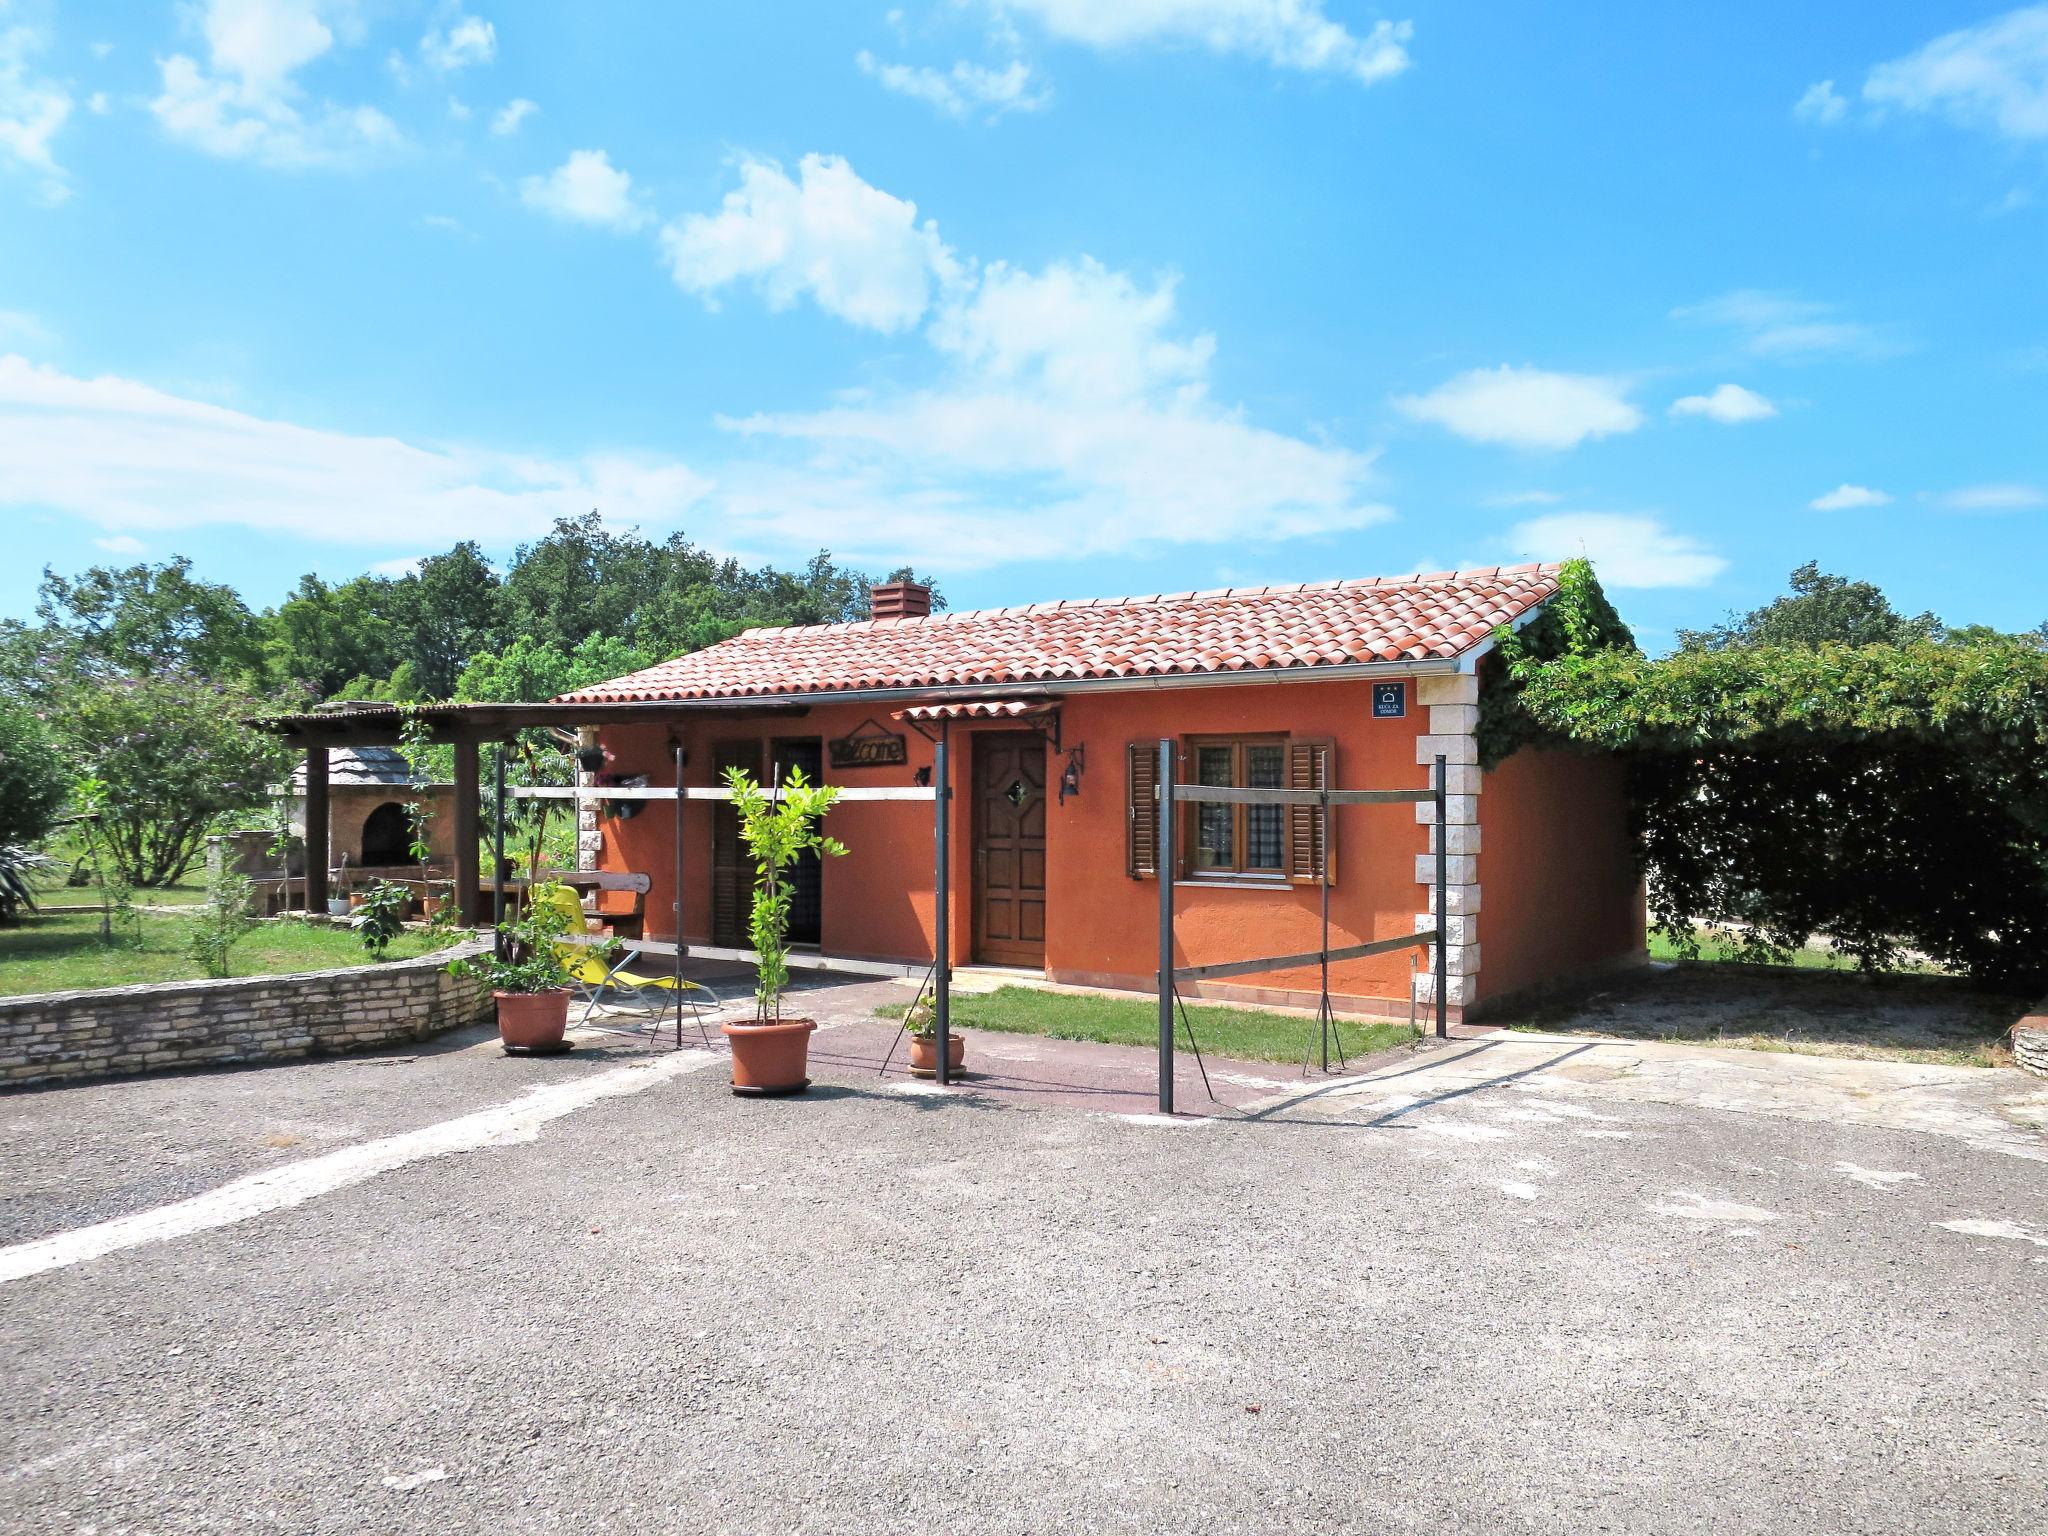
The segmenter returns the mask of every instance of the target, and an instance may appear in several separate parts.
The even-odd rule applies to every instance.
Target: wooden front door
[[[973,738],[975,939],[975,958],[986,963],[1043,968],[1046,894],[1046,740],[1040,733],[979,733]]]

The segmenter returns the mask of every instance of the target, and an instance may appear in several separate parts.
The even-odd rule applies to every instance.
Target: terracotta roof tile
[[[1271,670],[1295,675],[1329,665],[1456,658],[1557,592],[1556,565],[1523,565],[1463,571],[1115,599],[1078,599],[1007,608],[843,624],[760,629],[640,672],[563,695],[571,703],[767,697],[876,688],[916,688]]]

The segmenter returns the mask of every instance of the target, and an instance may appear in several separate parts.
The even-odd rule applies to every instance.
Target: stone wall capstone
[[[0,1086],[12,1088],[84,1078],[345,1053],[416,1041],[491,1018],[494,1006],[488,987],[474,979],[449,976],[448,960],[486,947],[476,941],[418,958],[302,974],[161,983],[0,998]]]

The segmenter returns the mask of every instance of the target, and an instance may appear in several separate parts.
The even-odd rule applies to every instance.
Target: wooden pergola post
[[[312,914],[325,914],[328,902],[330,816],[329,797],[329,753],[325,744],[307,747],[305,766],[305,886],[307,911]]]
[[[461,737],[453,743],[453,795],[454,885],[460,924],[473,928],[480,922],[482,906],[480,897],[479,748],[474,737]]]

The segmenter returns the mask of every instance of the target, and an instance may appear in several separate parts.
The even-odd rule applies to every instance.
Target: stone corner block
[[[1479,700],[1479,680],[1476,674],[1436,674],[1417,679],[1416,694],[1418,702],[1425,705],[1476,705]]]

